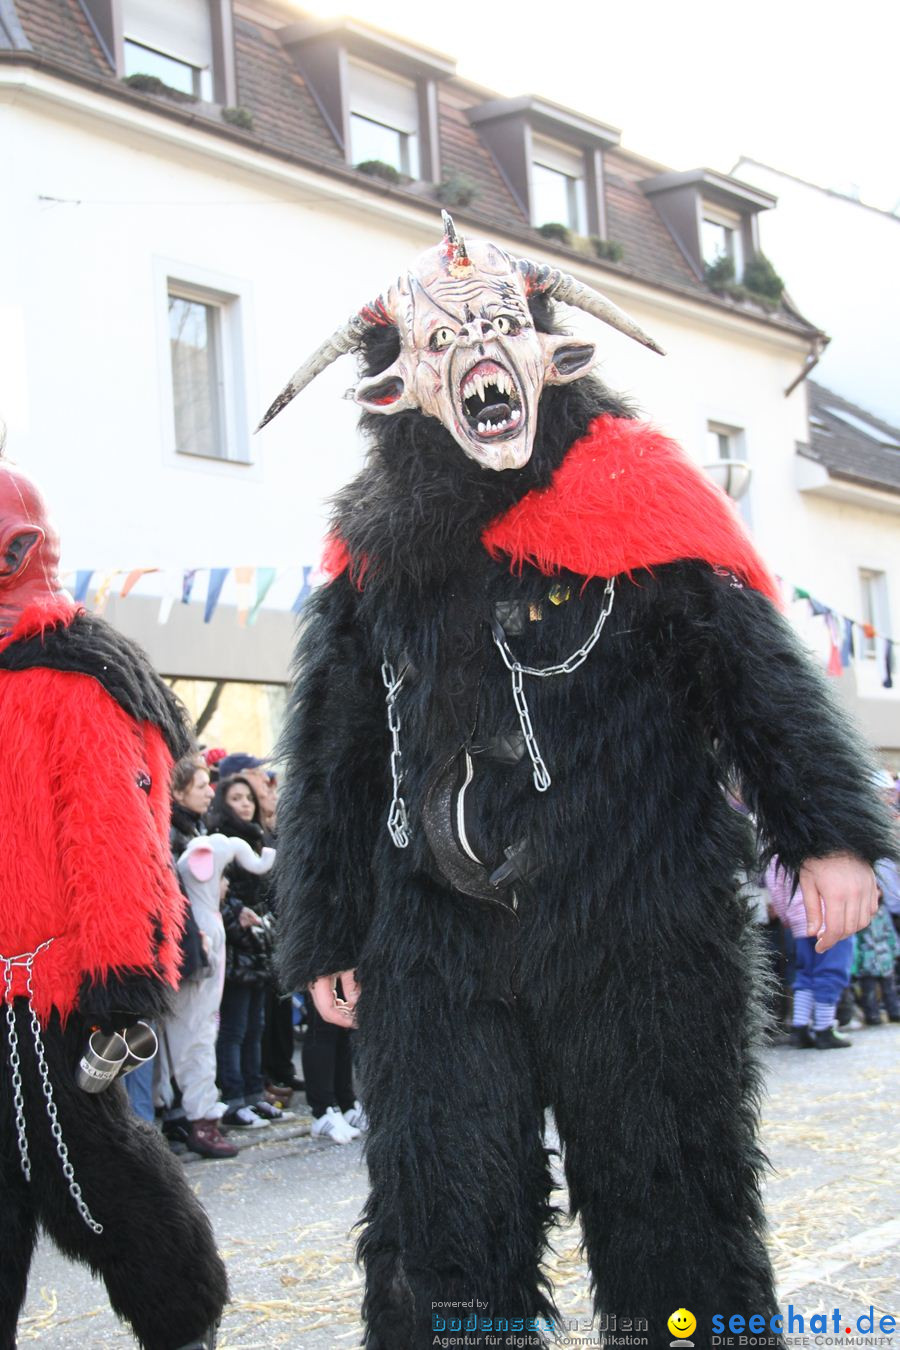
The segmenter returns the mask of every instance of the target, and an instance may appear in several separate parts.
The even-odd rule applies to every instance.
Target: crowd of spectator
[[[157,1120],[172,1145],[211,1158],[231,1158],[238,1152],[228,1134],[233,1130],[264,1130],[273,1122],[291,1118],[290,1104],[295,1093],[305,1089],[313,1117],[312,1133],[335,1143],[349,1143],[368,1127],[353,1088],[352,1032],[325,1024],[299,992],[279,989],[274,958],[278,940],[277,776],[268,762],[250,754],[212,750],[179,760],[173,770],[170,838],[173,862],[185,899],[180,982],[171,1014],[157,1028],[160,1050],[155,1062],[125,1080],[135,1110],[147,1120]],[[295,1072],[295,1047],[300,1040],[303,1079]]]

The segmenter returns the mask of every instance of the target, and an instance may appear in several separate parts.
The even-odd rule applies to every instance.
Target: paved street
[[[769,1095],[764,1111],[766,1146],[774,1167],[767,1198],[782,1306],[790,1303],[807,1317],[836,1306],[854,1319],[869,1308],[900,1316],[900,1225],[897,1176],[900,1159],[900,1025],[857,1032],[847,1054],[796,1051],[782,1045],[767,1052]],[[189,1180],[209,1209],[230,1273],[234,1298],[223,1323],[222,1350],[280,1346],[295,1350],[353,1350],[359,1343],[360,1278],[352,1262],[352,1229],[367,1187],[359,1145],[342,1148],[312,1140],[294,1125],[274,1128],[264,1144],[255,1142],[231,1162],[188,1161]],[[33,1269],[30,1295],[20,1327],[20,1345],[38,1343],[47,1350],[82,1350],[135,1344],[109,1313],[103,1288],[43,1244]],[[577,1230],[566,1224],[553,1241],[557,1253],[549,1262],[562,1312],[572,1320],[589,1317],[584,1268],[577,1252]]]

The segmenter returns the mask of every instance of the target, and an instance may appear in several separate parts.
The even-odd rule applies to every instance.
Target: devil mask
[[[442,422],[466,454],[487,469],[520,469],[531,457],[536,427],[538,402],[544,385],[565,383],[587,374],[596,357],[595,343],[536,332],[527,302],[530,295],[543,293],[588,311],[654,350],[661,350],[632,320],[604,297],[562,272],[511,256],[492,242],[476,241],[466,244],[445,211],[443,242],[427,252],[379,298],[359,311],[300,367],[259,424],[263,426],[333,360],[360,346],[367,327],[393,324],[400,337],[400,353],[392,367],[358,384],[354,399],[369,412],[387,415],[414,407]]]
[[[49,519],[43,497],[28,477],[6,461],[0,459],[0,633],[10,631],[26,605],[59,593],[60,589],[57,573],[59,558],[59,539]]]

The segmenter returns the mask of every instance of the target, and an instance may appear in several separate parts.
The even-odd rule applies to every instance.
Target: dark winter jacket
[[[239,984],[262,985],[271,982],[274,928],[271,902],[271,874],[256,876],[237,866],[228,866],[225,874],[229,882],[229,890],[222,907],[226,939],[226,955],[225,978]],[[238,781],[253,789],[246,779],[230,777],[217,786],[216,796],[208,814],[212,831],[246,840],[257,853],[261,853],[265,843],[264,829],[257,819],[247,822],[237,816],[224,800],[228,786]],[[241,910],[245,907],[253,910],[264,923],[247,928],[242,927],[239,921]]]

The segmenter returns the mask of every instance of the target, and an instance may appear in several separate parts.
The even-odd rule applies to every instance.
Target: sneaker
[[[323,1115],[313,1120],[311,1128],[311,1136],[326,1138],[337,1144],[346,1144],[358,1138],[360,1131],[348,1123],[336,1106],[330,1106]]]
[[[248,1108],[265,1122],[290,1120],[295,1118],[295,1113],[281,1108],[263,1098]]]
[[[366,1113],[357,1099],[352,1107],[343,1112],[343,1118],[351,1127],[362,1133],[368,1132],[369,1128],[369,1122]]]
[[[237,1147],[226,1140],[219,1129],[217,1121],[208,1118],[190,1122],[190,1132],[187,1141],[187,1149],[206,1158],[229,1158],[237,1156],[239,1151]]]
[[[790,1044],[798,1048],[813,1048],[816,1043],[814,1039],[813,1034],[808,1026],[792,1026],[790,1032]]]
[[[812,1033],[814,1046],[819,1049],[840,1048],[850,1048],[853,1043],[849,1038],[841,1035],[833,1025],[824,1029],[816,1030]]]
[[[267,1126],[270,1122],[263,1118],[248,1106],[241,1106],[225,1113],[221,1122],[231,1128],[259,1129]]]

